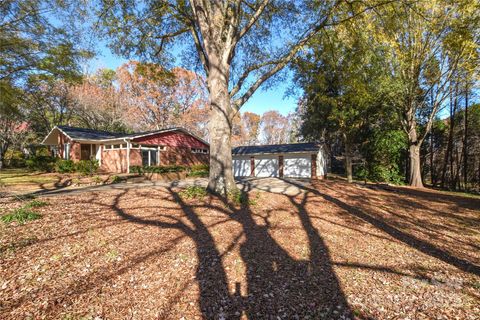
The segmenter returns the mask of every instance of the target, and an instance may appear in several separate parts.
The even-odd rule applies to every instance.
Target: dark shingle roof
[[[75,139],[82,140],[94,140],[111,139],[120,137],[125,136],[125,134],[119,133],[115,133],[99,130],[66,126],[56,126],[71,138],[75,140]]]
[[[192,136],[208,145],[208,143],[199,137],[188,131],[180,127],[174,127],[161,129],[157,130],[133,133],[129,134],[123,133],[115,133],[106,131],[83,128],[66,126],[61,125],[56,127],[61,130],[73,140],[98,140],[117,139],[130,138],[153,135],[153,134],[170,131],[182,131]]]
[[[232,154],[235,155],[264,154],[287,153],[313,152],[318,152],[320,148],[320,144],[316,143],[296,143],[294,144],[282,144],[270,145],[248,146],[240,146],[232,149]]]

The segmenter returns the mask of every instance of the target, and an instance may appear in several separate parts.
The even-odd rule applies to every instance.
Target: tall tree
[[[231,139],[232,121],[242,106],[263,83],[283,69],[312,36],[327,25],[340,22],[334,11],[344,5],[350,9],[343,19],[349,19],[366,10],[364,2],[352,3],[348,1],[324,1],[320,2],[302,1],[207,1],[194,0],[186,1],[129,1],[99,0],[100,6],[98,13],[107,35],[113,40],[112,47],[116,52],[128,56],[133,55],[156,61],[168,61],[178,50],[178,45],[182,45],[187,51],[186,57],[193,57],[202,67],[206,77],[210,104],[212,109],[210,117],[210,168],[209,189],[218,193],[225,194],[231,189],[236,189],[232,172]]]
[[[242,114],[242,121],[245,128],[246,134],[246,140],[244,144],[249,145],[255,145],[258,141],[259,135],[260,119],[261,119],[259,115],[255,113],[251,112],[246,112]]]
[[[372,109],[377,106],[375,101],[379,93],[377,88],[381,87],[382,55],[382,48],[371,48],[369,34],[361,31],[361,25],[366,21],[355,21],[327,30],[309,42],[309,51],[297,60],[296,76],[305,93],[300,110],[302,116],[301,135],[305,138],[311,140],[317,140],[334,136],[342,140],[344,150],[345,168],[348,181],[353,181],[352,159],[357,148],[358,138],[362,130],[372,118],[372,113],[378,114],[378,110]]]
[[[13,145],[12,134],[23,130],[24,126],[15,122],[20,121],[26,121],[26,113],[32,112],[31,97],[31,89],[25,92],[32,79],[62,79],[66,81],[79,79],[80,73],[80,62],[91,56],[90,52],[82,49],[82,43],[78,29],[72,32],[71,25],[72,20],[71,10],[75,10],[74,1],[62,0],[5,0],[0,2],[0,104],[0,123],[2,123],[2,131],[0,135],[2,145],[0,157],[5,153],[7,148]]]
[[[420,150],[423,142],[430,131],[435,117],[448,98],[450,81],[454,75],[460,60],[471,54],[479,43],[472,38],[478,31],[478,2],[461,0],[455,1],[422,0],[413,2],[396,2],[381,8],[372,17],[374,32],[377,41],[390,48],[386,55],[390,60],[390,68],[389,72],[392,76],[390,103],[395,106],[402,120],[403,129],[408,136],[410,165],[409,180],[411,186],[423,187],[421,171]],[[473,17],[474,24],[463,23]],[[458,25],[465,26],[458,29]]]
[[[289,140],[289,122],[287,118],[275,110],[271,110],[264,113],[261,118],[260,123],[260,138],[263,144],[278,144],[287,143]]]
[[[128,111],[125,120],[134,131],[159,129],[175,126],[181,126],[199,133],[203,136],[208,135],[205,126],[209,112],[207,108],[207,97],[205,85],[203,78],[194,72],[179,67],[168,70],[156,64],[150,63],[140,63],[136,61],[132,61],[120,67],[117,71],[119,93],[123,100],[128,106]]]

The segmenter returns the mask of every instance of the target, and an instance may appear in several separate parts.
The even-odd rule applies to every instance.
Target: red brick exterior
[[[255,175],[255,160],[254,156],[251,156],[250,159],[250,170],[251,168],[250,176],[254,177]]]
[[[137,138],[132,140],[133,143],[147,144],[164,146],[179,147],[198,148],[209,149],[209,146],[201,141],[190,135],[186,134],[182,132],[174,131],[169,132],[161,133],[144,137]]]
[[[179,147],[173,147],[167,146],[165,151],[160,151],[160,165],[171,165],[175,164],[180,165],[184,165],[188,166],[198,164],[209,164],[209,155],[200,153],[193,153],[191,148]]]
[[[159,154],[160,165],[171,165],[175,164],[188,166],[198,164],[209,164],[209,155],[204,153],[194,153],[191,148],[209,150],[209,146],[196,138],[182,132],[172,131],[139,138],[132,140],[132,143],[138,144],[153,145],[165,147]],[[120,173],[126,173],[128,165],[127,158],[127,149],[106,149],[102,146],[98,145],[101,150],[101,164],[100,169],[107,172]],[[58,139],[58,149],[60,158],[64,158],[65,144],[70,142],[70,159],[78,162],[81,158],[81,144],[71,140],[63,134],[59,132]],[[130,166],[142,166],[142,161],[141,150],[137,148],[130,148]],[[111,143],[118,144],[114,142]]]
[[[317,168],[317,156],[316,154],[312,154],[311,157],[311,178],[313,179],[317,179],[317,172],[316,174]]]
[[[63,134],[59,132],[58,139],[58,148],[59,156],[64,159],[66,157],[64,156],[65,150],[65,145],[66,143],[70,143],[70,149],[69,156],[70,160],[77,161],[81,160],[81,145],[78,143],[71,140]]]
[[[283,178],[284,174],[284,157],[280,155],[278,158],[279,162],[279,177],[282,178]]]
[[[104,171],[118,173],[127,173],[127,149],[114,149],[106,150],[102,149],[101,169]]]

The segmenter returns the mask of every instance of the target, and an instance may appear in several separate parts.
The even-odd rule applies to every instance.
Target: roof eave
[[[232,155],[237,156],[244,156],[263,155],[282,154],[315,154],[319,152],[320,151],[320,147],[318,150],[314,151],[301,151],[283,152],[266,152],[248,153],[233,153],[232,151]]]

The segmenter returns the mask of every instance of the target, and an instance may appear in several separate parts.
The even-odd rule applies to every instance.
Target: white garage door
[[[234,176],[237,177],[245,177],[250,176],[251,172],[251,167],[250,158],[237,158],[233,159],[233,164]]]
[[[265,156],[261,157],[255,157],[255,176],[260,177],[275,177],[279,176],[279,169],[278,156]]]
[[[292,177],[311,178],[311,155],[297,155],[295,156],[284,156],[284,177]]]

